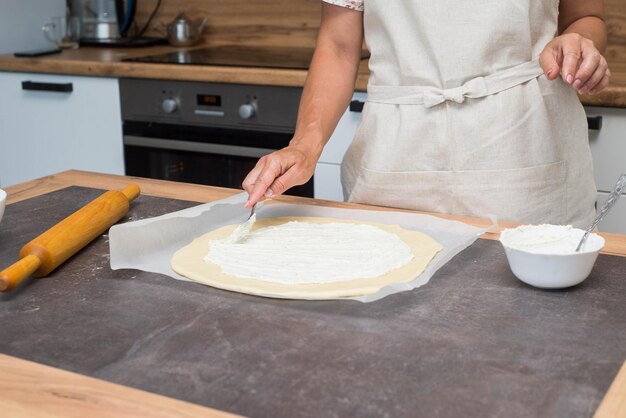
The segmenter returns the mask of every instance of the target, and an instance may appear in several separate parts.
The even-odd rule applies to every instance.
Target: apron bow
[[[464,102],[466,98],[474,98],[483,96],[486,94],[487,88],[486,82],[484,77],[477,77],[458,87],[447,89],[429,89],[424,91],[423,96],[423,101],[424,107],[429,108],[433,107],[448,101],[459,103],[459,104]]]
[[[449,89],[437,90],[425,91],[423,97],[424,105],[427,109],[433,107],[448,101],[452,101],[458,103],[462,103],[465,101],[466,93],[463,88],[464,86]]]

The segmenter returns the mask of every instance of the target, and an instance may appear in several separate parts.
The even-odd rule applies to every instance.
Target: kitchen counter
[[[269,85],[295,87],[303,86],[308,72],[303,70],[221,66],[207,66],[122,62],[126,58],[153,55],[178,51],[180,49],[169,46],[155,46],[147,48],[121,48],[117,49],[97,48],[82,48],[75,50],[64,50],[62,53],[38,58],[18,58],[8,55],[0,55],[0,71],[27,72],[123,78],[139,78],[171,80]],[[368,74],[366,59],[362,63],[356,83],[357,90],[366,91]]]
[[[587,417],[593,412],[588,401],[609,388],[595,416],[601,418],[626,414],[626,365],[619,370],[624,334],[614,335],[623,325],[623,258],[603,255],[597,265],[600,273],[572,290],[548,293],[527,287],[511,277],[498,244],[482,239],[447,264],[429,286],[366,305],[352,303],[281,301],[239,295],[143,272],[125,270],[112,273],[107,267],[106,237],[101,237],[47,279],[36,280],[4,298],[3,328],[13,339],[4,340],[0,364],[0,404],[14,416],[31,416],[37,413],[68,416],[119,414],[139,416],[220,416],[196,403],[240,413],[265,416],[271,410],[287,415],[296,404],[303,414],[407,415],[425,412],[415,398],[440,405],[439,416],[448,416],[458,404],[468,407],[457,415],[521,415],[531,405],[548,417],[567,410]],[[98,195],[97,189],[121,188],[132,180],[142,187],[143,196],[132,204],[128,219],[149,216],[232,195],[236,190],[72,171],[9,187],[6,226],[14,238],[0,242],[0,253],[27,236],[88,198]],[[366,206],[281,196],[284,202],[385,210]],[[626,256],[626,236],[606,235],[608,252]],[[333,355],[331,339],[339,348],[359,342],[360,349],[349,355],[339,349]],[[54,320],[56,338],[32,330],[46,329],[45,320]],[[100,378],[96,379],[38,364],[44,363]],[[488,221],[450,216],[472,224],[487,225]],[[132,386],[180,399],[186,402],[125,387]],[[11,329],[10,318],[28,325]],[[477,270],[477,260],[485,260],[486,271]],[[371,389],[377,378],[388,384]],[[255,344],[257,351],[248,351],[246,341]],[[496,231],[484,236],[496,239]],[[61,312],[66,303],[71,311]],[[270,365],[282,364],[280,371]]]
[[[37,58],[18,58],[8,55],[0,55],[0,71],[25,72],[108,77],[120,78],[124,77],[158,79],[269,85],[297,87],[303,86],[308,72],[301,70],[254,68],[215,66],[204,66],[121,62],[125,58],[158,54],[176,51],[176,48],[168,46],[158,46],[157,47],[130,49],[82,48],[75,50],[66,50],[59,54]],[[615,107],[626,107],[626,53],[614,53],[611,62],[612,79],[610,87],[596,96],[585,95],[580,98],[584,105]],[[369,73],[365,59],[359,68],[356,84],[356,90],[366,92]]]

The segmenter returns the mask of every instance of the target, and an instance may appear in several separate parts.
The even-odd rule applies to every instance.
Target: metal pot
[[[171,45],[178,46],[190,46],[196,44],[201,39],[203,31],[207,22],[207,18],[192,20],[185,15],[184,11],[180,11],[178,16],[173,21],[166,25],[166,30],[168,41]]]

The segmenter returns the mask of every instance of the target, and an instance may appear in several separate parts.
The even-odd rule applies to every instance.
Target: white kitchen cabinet
[[[613,233],[626,234],[626,197],[622,196],[612,209],[598,226],[598,230],[602,232],[608,232]],[[597,201],[598,210],[606,200],[609,194],[604,192],[598,192]]]
[[[336,201],[343,201],[344,199],[340,176],[341,170],[340,164],[322,163],[318,163],[316,167],[314,178],[314,194],[316,199],[320,199]]]
[[[117,79],[39,74],[0,72],[0,186],[7,186],[70,169],[77,169],[116,174],[124,174],[121,114],[118,83]],[[30,87],[36,90],[25,90],[23,84],[28,81],[37,83]],[[68,89],[72,91],[45,91],[40,89]]]
[[[361,119],[361,111],[356,109],[352,110],[348,108],[340,120],[331,138],[325,147],[315,171],[314,180],[314,198],[338,201],[344,201],[340,175],[340,168],[341,162],[346,151],[354,138],[356,131]],[[363,104],[366,100],[367,94],[358,92],[353,95],[352,100]]]
[[[626,108],[585,107],[588,118],[602,117],[602,125],[600,129],[589,129],[590,145],[593,157],[595,178],[598,191],[598,208],[602,205],[621,173],[626,173]],[[626,198],[622,197],[612,211],[598,227],[599,231],[626,234]]]

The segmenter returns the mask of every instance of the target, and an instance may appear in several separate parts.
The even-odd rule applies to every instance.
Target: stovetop
[[[284,47],[247,47],[234,45],[190,50],[182,50],[170,53],[124,59],[124,61],[131,62],[190,65],[213,65],[247,67],[302,69],[308,69],[314,50],[310,48]],[[370,54],[364,50],[361,58],[367,58]]]
[[[146,47],[156,45],[167,44],[167,39],[159,37],[135,37],[131,38],[98,39],[80,39],[80,46],[88,47],[133,48]]]

